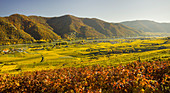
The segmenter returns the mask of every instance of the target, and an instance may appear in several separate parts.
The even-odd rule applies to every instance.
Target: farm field
[[[124,64],[132,62],[139,60],[142,62],[143,61],[162,60],[166,60],[170,58],[170,40],[167,38],[144,38],[140,39],[126,39],[96,40],[85,41],[85,40],[69,43],[65,41],[61,42],[44,44],[37,44],[25,47],[22,47],[18,49],[13,47],[7,48],[8,52],[4,53],[1,49],[0,60],[0,74],[7,73],[15,74],[27,71],[44,70],[51,69],[55,69],[71,67],[82,67],[86,66],[99,64],[103,66],[114,66],[118,64]],[[43,56],[43,61],[41,62],[42,58]]]

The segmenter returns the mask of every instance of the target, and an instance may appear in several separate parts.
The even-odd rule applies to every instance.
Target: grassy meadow
[[[119,64],[125,65],[125,64],[136,61],[140,61],[144,62],[145,61],[162,60],[166,60],[170,58],[170,40],[167,38],[132,38],[130,39],[118,39],[96,40],[85,40],[73,42],[68,42],[66,41],[54,43],[50,43],[36,44],[26,45],[18,47],[17,46],[5,47],[1,48],[0,61],[0,73],[2,74],[6,73],[15,74],[28,71],[44,70],[49,69],[56,69],[72,67],[83,67],[91,65],[95,65],[98,64],[102,66],[109,66],[107,65],[115,66]],[[25,49],[22,51],[11,51],[16,49],[19,48]],[[3,50],[5,49],[9,49],[8,53],[4,53]],[[43,57],[43,61],[41,63],[41,61]]]

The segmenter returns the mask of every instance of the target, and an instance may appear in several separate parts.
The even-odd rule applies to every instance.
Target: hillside
[[[170,33],[170,29],[169,31],[170,27],[170,23],[158,23],[153,21],[143,20],[138,20],[134,21],[130,21],[122,22],[123,23],[120,23],[125,25],[136,29],[139,30],[146,32],[159,32]]]
[[[16,28],[20,29],[18,30],[23,30],[27,33],[31,35],[33,38],[37,40],[42,39],[57,39],[59,36],[55,33],[54,33],[52,28],[48,28],[48,26],[43,25],[38,22],[33,20],[26,16],[22,15],[14,14],[16,15],[12,15],[7,18],[12,24],[16,26]]]
[[[81,37],[85,38],[90,37],[97,37],[101,38],[117,36],[121,37],[134,36],[142,35],[141,32],[141,31],[136,30],[130,27],[128,27],[124,25],[117,23],[115,24],[106,22],[98,19],[92,18],[93,19],[87,18],[81,18],[70,15],[66,15],[59,17],[47,18],[47,23],[53,28],[55,33],[56,33],[62,37]]]
[[[32,40],[30,41],[43,39],[46,40],[55,40],[61,38],[59,37],[66,38],[97,38],[116,37],[122,37],[137,36],[141,35],[142,32],[134,29],[130,27],[117,23],[109,23],[98,19],[92,18],[93,19],[87,18],[81,18],[70,15],[66,15],[59,17],[50,17],[52,18],[47,17],[33,16],[27,16],[18,14],[14,14],[8,17],[0,17],[0,35],[1,41],[8,40]]]
[[[61,36],[58,36],[55,32],[54,34],[53,29],[46,25],[41,24],[37,21],[33,20],[30,18],[26,16],[17,14],[13,14],[15,15],[12,15],[8,17],[0,18],[0,36],[4,36],[0,38],[2,39],[0,40],[11,40],[16,39],[16,40],[20,39],[27,40],[32,40],[49,39],[57,39]]]
[[[47,19],[47,23],[53,28],[54,28],[54,32],[62,36],[63,37],[71,37],[69,38],[77,37],[81,37],[85,38],[90,37],[105,37],[105,35],[100,33],[93,28],[83,23],[82,20],[76,17],[70,15],[66,15],[64,16],[51,18]]]
[[[27,33],[22,30],[17,29],[14,25],[5,18],[0,17],[0,40],[6,40],[11,39],[15,40],[16,38],[16,40],[21,39],[30,40],[34,40],[34,38],[32,37]]]
[[[85,24],[94,28],[94,29],[108,37],[117,36],[121,37],[136,36],[141,35],[141,31],[136,30],[130,27],[117,23],[109,23],[98,19],[92,18],[94,19],[85,18],[83,19],[82,19]]]

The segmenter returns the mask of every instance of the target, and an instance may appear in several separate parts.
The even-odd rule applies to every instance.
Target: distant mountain
[[[93,18],[91,19],[87,18],[83,18],[82,20],[84,23],[85,24],[91,27],[92,27],[97,31],[103,34],[107,37],[117,36],[121,37],[125,37],[134,36],[142,35],[142,31],[139,31],[130,27],[123,25],[119,23],[110,23],[97,19]]]
[[[49,39],[53,40],[61,38],[80,38],[78,37],[84,38],[93,37],[97,38],[114,37],[122,37],[137,36],[142,35],[142,31],[139,31],[133,28],[126,26],[122,24],[116,23],[109,23],[98,19],[92,18],[93,19],[87,18],[80,18],[70,15],[66,15],[59,17],[50,17],[52,18],[47,17],[33,16],[27,16],[18,14],[14,14],[8,17],[0,17],[0,40],[11,40],[15,39],[16,40],[20,39],[27,40],[38,40],[42,39],[49,40]]]
[[[159,32],[170,33],[170,23],[160,23],[152,21],[146,20],[137,20],[135,21],[130,21],[122,22],[121,24],[134,28],[141,31],[148,32]]]

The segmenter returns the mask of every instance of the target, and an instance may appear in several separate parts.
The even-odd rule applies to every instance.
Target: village
[[[57,47],[55,48],[60,48],[62,44],[63,45],[66,45],[64,47],[66,48],[70,46],[68,45],[75,44],[79,44],[83,45],[89,43],[100,43],[104,42],[102,43],[110,42],[112,44],[121,43],[117,41],[113,41],[105,40],[107,41],[103,40],[104,41],[101,40],[87,41],[81,40],[83,41],[69,42],[65,41],[67,42],[58,42],[53,45],[49,45],[37,46],[31,46],[27,48],[31,48],[30,49],[35,51],[38,50],[46,50],[44,49],[49,50],[49,48],[47,47],[52,46],[52,48]],[[0,53],[4,55],[5,54],[12,54],[17,53],[26,52],[27,49],[22,47],[23,48],[10,48],[0,49]],[[123,41],[126,42],[130,42],[128,41]]]
[[[9,48],[5,48],[7,49],[0,50],[0,53],[3,54],[12,54],[20,52],[25,52],[27,50],[24,48],[15,48],[11,49]]]

